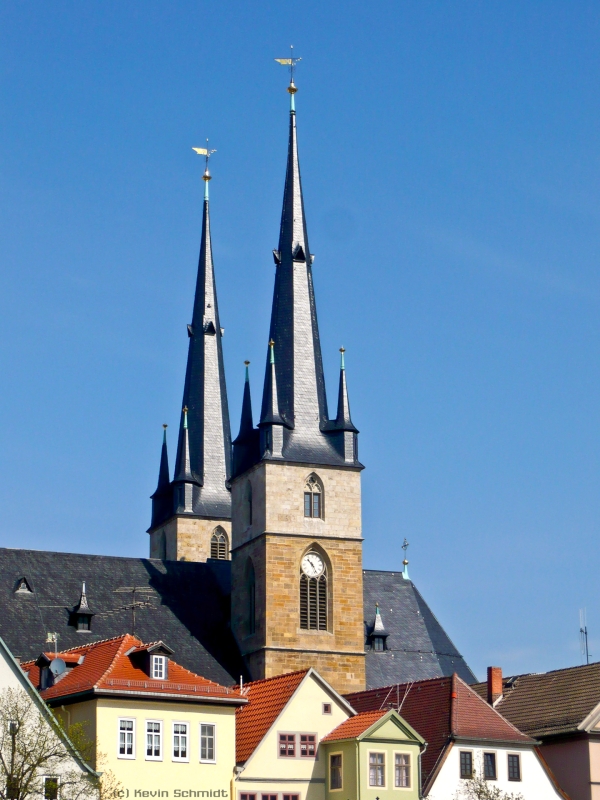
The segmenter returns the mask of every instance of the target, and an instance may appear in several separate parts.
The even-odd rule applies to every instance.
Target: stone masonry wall
[[[230,548],[231,546],[231,520],[211,520],[181,516],[170,518],[167,523],[152,531],[150,535],[150,558],[164,558],[171,560],[206,561],[210,556],[210,542],[213,531],[219,526],[223,528],[227,534]]]

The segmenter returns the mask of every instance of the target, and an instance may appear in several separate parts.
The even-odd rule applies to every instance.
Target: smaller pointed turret
[[[176,471],[173,483],[174,489],[174,506],[175,513],[190,512],[193,510],[193,485],[199,486],[199,482],[193,475],[190,462],[190,451],[188,421],[188,409],[185,405],[182,411],[182,420],[179,439],[180,446],[179,451],[179,458],[176,467]]]
[[[87,633],[91,632],[91,622],[92,618],[95,614],[90,607],[88,602],[85,581],[83,581],[79,602],[74,608],[71,614],[70,624],[79,632]]]
[[[283,428],[285,424],[279,409],[279,404],[274,349],[275,343],[272,337],[269,342],[269,362],[265,377],[261,415],[259,426],[261,431],[260,442],[260,448],[262,456],[268,458],[281,458],[283,447]]]
[[[163,440],[161,450],[161,455],[157,488],[151,497],[152,501],[152,515],[151,528],[158,524],[166,517],[170,515],[172,503],[172,490],[170,484],[170,478],[166,435],[167,425],[163,423]]]
[[[250,467],[258,458],[258,441],[259,431],[254,428],[251,399],[249,372],[250,361],[245,360],[245,378],[241,416],[239,433],[233,444],[233,476],[240,474]]]
[[[353,463],[358,462],[357,445],[357,437],[358,431],[352,422],[351,417],[346,378],[345,359],[345,348],[341,346],[340,351],[341,357],[337,412],[336,419],[330,425],[337,448],[346,463]]]
[[[376,608],[375,617],[369,637],[372,648],[375,651],[384,651],[386,648],[386,641],[389,633],[386,629],[380,612],[379,603],[376,603]]]

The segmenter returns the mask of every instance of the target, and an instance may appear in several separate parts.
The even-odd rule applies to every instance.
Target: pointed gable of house
[[[246,762],[283,710],[310,670],[302,670],[272,678],[251,682],[244,687],[244,695],[249,702],[244,706],[239,708],[236,713],[236,760],[238,764]]]

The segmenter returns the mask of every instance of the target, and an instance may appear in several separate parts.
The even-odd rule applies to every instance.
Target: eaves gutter
[[[247,698],[237,697],[218,697],[207,695],[184,695],[173,693],[157,693],[134,690],[114,690],[102,688],[98,689],[94,687],[90,689],[68,695],[47,698],[46,702],[51,706],[65,704],[70,704],[94,697],[122,697],[135,699],[137,698],[159,702],[163,700],[175,700],[188,703],[234,706],[242,706],[248,703]]]

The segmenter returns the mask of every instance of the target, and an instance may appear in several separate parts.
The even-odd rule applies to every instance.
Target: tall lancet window
[[[328,579],[326,566],[320,554],[314,551],[310,551],[303,558],[301,563],[300,584],[300,628],[307,630],[327,630],[328,622]]]
[[[305,484],[304,491],[304,516],[314,518],[323,518],[324,504],[324,493],[322,483],[316,474],[312,473],[308,478]]]
[[[213,559],[224,560],[228,560],[228,538],[226,532],[222,527],[218,526],[212,533],[210,545],[210,557]]]

